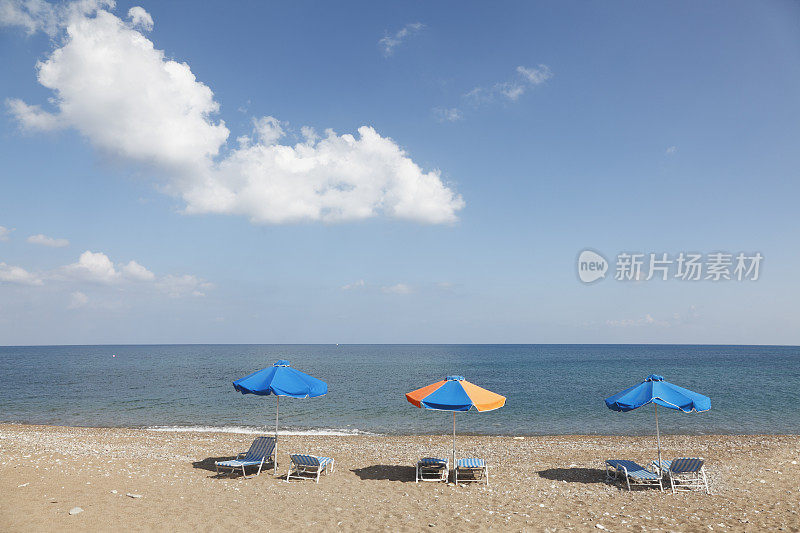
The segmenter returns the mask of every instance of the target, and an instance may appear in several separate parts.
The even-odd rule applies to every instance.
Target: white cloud
[[[380,39],[378,44],[383,48],[384,54],[387,57],[393,54],[394,48],[400,45],[409,37],[417,33],[425,27],[423,23],[417,22],[407,24],[392,35],[387,34],[381,39]]]
[[[644,317],[633,319],[606,320],[606,325],[613,327],[620,327],[624,328],[631,327],[670,327],[672,324],[667,320],[658,320],[653,318],[651,314],[647,313]]]
[[[20,267],[0,262],[0,282],[28,285],[41,286],[45,281],[66,284],[67,287],[78,288],[87,283],[127,290],[134,289],[140,291],[155,290],[166,294],[171,297],[196,296],[205,296],[204,291],[214,286],[198,276],[188,274],[180,275],[167,274],[159,277],[136,261],[115,264],[105,253],[86,251],[80,255],[77,261],[48,272],[40,273],[32,273]],[[75,302],[87,298],[79,289],[71,294],[73,298],[69,308],[76,308]]]
[[[205,173],[204,179],[186,183],[182,193],[189,213],[243,214],[256,223],[278,223],[308,221],[338,222],[360,220],[383,214],[390,217],[430,223],[447,223],[456,221],[456,212],[465,205],[461,198],[442,183],[439,171],[423,172],[393,140],[381,136],[371,127],[363,126],[358,129],[358,137],[348,134],[338,135],[330,129],[320,141],[310,137],[294,146],[267,144],[261,141],[244,142],[216,167],[215,171]]]
[[[25,285],[39,286],[43,285],[43,281],[39,276],[28,271],[20,267],[9,265],[3,262],[0,262],[0,282]]]
[[[136,10],[129,24],[103,9],[91,16],[78,9],[66,18],[63,44],[37,65],[39,83],[55,92],[53,113],[14,99],[6,103],[24,129],[75,128],[99,149],[159,170],[164,182],[161,189],[186,201],[185,212],[242,215],[257,223],[287,223],[303,221],[343,222],[383,216],[427,223],[450,223],[457,220],[457,212],[465,206],[463,198],[443,183],[439,170],[423,171],[394,140],[380,135],[370,126],[359,127],[357,136],[326,131],[322,139],[310,128],[302,128],[303,140],[295,145],[276,144],[284,137],[286,124],[270,116],[253,119],[254,134],[238,137],[238,148],[227,148],[229,131],[223,122],[210,118],[220,109],[210,88],[197,80],[188,65],[171,60],[137,29],[147,20],[144,10]],[[421,28],[411,24],[401,38]]]
[[[76,291],[71,294],[70,301],[67,307],[69,309],[77,309],[84,306],[88,303],[89,299],[85,294],[79,291]]]
[[[171,296],[176,297],[192,294],[197,295],[202,295],[201,289],[211,288],[211,284],[194,275],[167,275],[160,278],[136,261],[132,260],[127,263],[115,265],[107,255],[101,252],[86,251],[82,253],[77,262],[61,268],[53,277],[106,285],[123,285],[133,283],[148,283]]]
[[[121,274],[117,271],[112,261],[104,253],[100,252],[85,251],[80,256],[77,262],[63,267],[62,270],[68,277],[90,282],[110,284],[120,281],[122,278]]]
[[[154,23],[150,14],[140,6],[134,6],[128,10],[128,17],[131,21],[132,27],[138,27],[145,31],[150,31],[153,29]]]
[[[539,85],[552,78],[552,71],[547,65],[539,64],[538,67],[530,67],[518,66],[516,70],[520,74],[532,85]]]
[[[362,279],[356,281],[339,287],[343,291],[366,291],[370,293],[381,292],[387,294],[407,295],[415,292],[414,287],[411,286],[405,283],[398,283],[390,285],[386,285],[382,286],[374,283],[367,282]]]
[[[461,120],[463,116],[462,112],[457,108],[442,108],[438,107],[433,109],[434,115],[439,122],[455,122]]]
[[[3,226],[0,226],[0,242],[8,241],[10,237],[11,232],[15,231],[13,230],[15,229],[10,229]]]
[[[464,97],[475,106],[493,102],[499,98],[503,98],[512,102],[516,102],[528,89],[542,84],[553,77],[550,67],[544,64],[540,64],[536,67],[517,66],[516,71],[516,77],[510,80],[496,83],[489,87],[476,87],[465,94]]]
[[[41,30],[51,36],[55,36],[58,31],[70,18],[92,14],[101,8],[114,6],[114,0],[79,0],[57,4],[51,4],[42,0],[0,0],[0,26],[16,26],[24,28],[29,35]]]
[[[678,149],[677,146],[669,146],[665,151],[666,155],[672,155],[676,153]]]
[[[361,289],[365,288],[366,285],[365,280],[361,279],[349,284],[347,284],[341,287],[341,290],[347,291],[352,290]]]
[[[155,279],[155,275],[150,271],[135,261],[132,260],[121,268],[121,272],[123,276],[135,281],[151,281]]]
[[[381,287],[381,291],[385,293],[392,294],[409,294],[413,292],[413,289],[409,285],[402,283],[398,283],[390,286],[385,286]]]
[[[213,285],[193,275],[183,275],[181,276],[167,275],[156,282],[157,287],[171,297],[196,296],[206,296],[203,291],[213,287]]]
[[[6,99],[7,106],[11,115],[15,117],[25,131],[53,131],[61,128],[66,125],[60,116],[44,111],[37,105],[28,105],[24,101],[14,98]]]
[[[65,247],[69,245],[69,241],[67,239],[59,238],[54,238],[46,236],[42,234],[35,234],[37,235],[32,235],[27,238],[28,243],[41,245],[51,247]]]

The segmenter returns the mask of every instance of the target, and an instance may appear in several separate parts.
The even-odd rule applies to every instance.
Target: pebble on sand
[[[83,510],[81,507],[73,507],[73,508],[69,510],[69,515],[75,515],[80,513],[84,511]]]
[[[130,493],[125,494],[129,497],[134,498],[142,498],[142,495]]]

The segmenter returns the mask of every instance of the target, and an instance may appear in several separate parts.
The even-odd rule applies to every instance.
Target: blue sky
[[[800,9],[794,2],[451,3],[254,4],[163,2],[61,4],[32,11],[35,3],[4,0],[0,2],[0,162],[0,344],[229,342],[658,343],[800,344],[798,219],[800,115]],[[613,261],[619,252],[760,252],[764,257],[758,281],[615,281]],[[600,252],[613,264],[606,279],[586,286],[577,279],[576,257],[586,247]]]

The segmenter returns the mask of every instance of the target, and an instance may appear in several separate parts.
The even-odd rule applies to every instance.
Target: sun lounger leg
[[[710,494],[710,490],[708,484],[706,475],[704,467],[700,469],[703,477],[703,482],[705,486],[706,493],[709,494]]]
[[[627,487],[629,492],[631,491],[630,480],[629,476],[628,475],[627,468],[623,467],[623,475],[625,476],[626,484],[627,482]]]
[[[485,477],[487,486],[489,485],[489,481],[488,466],[486,466],[484,470],[485,473]]]

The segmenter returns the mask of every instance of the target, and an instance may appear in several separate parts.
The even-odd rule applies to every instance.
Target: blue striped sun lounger
[[[457,461],[455,471],[455,484],[458,485],[459,480],[464,481],[479,481],[482,479],[489,485],[488,467],[486,463],[483,459],[475,458],[462,458]]]
[[[645,468],[633,461],[612,459],[605,461],[606,469],[606,481],[613,481],[618,480],[621,476],[625,479],[629,492],[632,485],[658,485],[659,489],[663,492],[662,477],[661,472],[653,472]]]
[[[248,467],[259,467],[256,475],[259,474],[265,462],[274,460],[275,441],[275,437],[256,437],[247,453],[238,454],[235,460],[216,461],[215,466],[219,475],[221,469],[230,469],[231,476],[235,472],[241,469],[243,477],[247,478],[245,469]]]
[[[655,469],[660,470],[669,477],[671,489],[674,495],[678,491],[684,490],[688,491],[699,490],[705,490],[707,494],[710,494],[708,483],[704,467],[704,458],[697,458],[684,457],[671,460],[673,461],[662,460],[660,466],[656,460],[652,462]]]
[[[440,458],[426,457],[419,460],[416,466],[416,482],[423,481],[447,481],[449,473],[449,460],[445,458]]]
[[[321,472],[332,473],[334,469],[334,459],[327,457],[321,457],[304,454],[290,454],[291,463],[286,480],[289,482],[290,478],[305,479],[315,479],[318,484]]]

